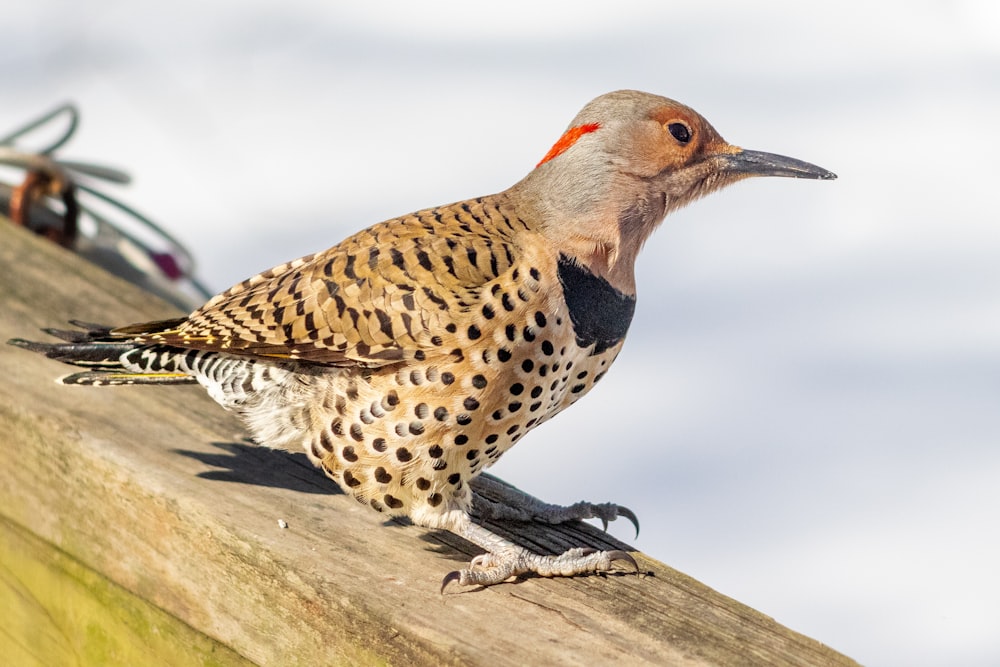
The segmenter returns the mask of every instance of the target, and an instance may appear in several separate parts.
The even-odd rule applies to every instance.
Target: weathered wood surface
[[[342,494],[301,456],[249,446],[238,423],[195,387],[66,388],[52,381],[69,368],[10,346],[0,346],[0,514],[123,588],[225,646],[217,661],[227,664],[229,650],[255,663],[272,665],[375,664],[497,664],[847,665],[855,662],[660,563],[636,554],[645,576],[618,574],[566,580],[531,578],[486,589],[438,592],[442,576],[477,552],[456,537],[388,521]],[[40,326],[60,326],[69,318],[118,324],[173,315],[170,307],[63,250],[0,220],[0,338],[38,338]],[[555,550],[569,545],[622,546],[593,527],[575,523],[547,537],[534,526],[507,526],[520,541]]]

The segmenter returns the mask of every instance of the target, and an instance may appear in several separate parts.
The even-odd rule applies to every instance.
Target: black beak
[[[812,164],[792,158],[764,152],[748,150],[741,150],[740,152],[722,154],[718,156],[726,166],[726,171],[747,176],[766,176],[832,180],[837,178],[836,174]]]

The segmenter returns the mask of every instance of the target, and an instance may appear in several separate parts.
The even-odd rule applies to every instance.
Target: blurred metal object
[[[126,204],[94,188],[87,180],[123,185],[131,181],[130,176],[121,170],[93,163],[57,159],[53,154],[72,138],[79,124],[79,112],[73,104],[65,104],[0,137],[0,164],[23,172],[19,181],[5,182],[4,174],[0,174],[0,212],[15,222],[85,257],[115,274],[148,290],[186,310],[194,309],[212,295],[194,276],[195,264],[193,256],[177,239],[151,220]],[[26,138],[44,128],[51,129],[62,118],[67,125],[48,145],[32,150],[22,145]]]

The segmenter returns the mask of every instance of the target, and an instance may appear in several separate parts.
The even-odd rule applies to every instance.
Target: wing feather
[[[293,359],[329,365],[376,367],[450,351],[458,344],[454,335],[473,310],[484,287],[512,268],[518,254],[510,231],[498,227],[481,199],[417,213],[381,223],[358,233],[326,251],[274,267],[218,295],[173,328],[143,332],[141,324],[114,331],[174,346],[272,358]]]

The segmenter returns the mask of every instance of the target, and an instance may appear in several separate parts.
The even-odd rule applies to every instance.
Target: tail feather
[[[74,319],[69,321],[69,324],[84,330],[82,333],[93,339],[96,338],[102,338],[110,335],[113,328],[105,325],[97,324]]]
[[[117,331],[110,327],[75,320],[70,322],[82,330],[44,329],[45,332],[65,342],[48,343],[16,339],[7,340],[9,344],[42,354],[51,359],[90,369],[59,379],[64,384],[103,386],[133,384],[187,384],[196,382],[189,372],[184,356],[189,351],[137,342],[127,333]],[[133,326],[137,329],[155,330],[156,325],[173,325],[176,320]]]
[[[138,385],[148,385],[153,384],[160,385],[191,384],[197,382],[193,377],[183,374],[146,374],[122,372],[96,371],[87,371],[69,375],[59,378],[60,383],[70,385],[103,386]]]
[[[22,339],[10,339],[8,343],[43,355],[51,359],[74,365],[105,368],[121,368],[120,356],[136,347],[131,343],[102,343],[77,341],[65,343],[46,343],[30,341]]]
[[[65,341],[75,343],[80,343],[91,342],[95,338],[91,331],[66,330],[53,328],[42,328],[44,332],[50,335]]]
[[[143,336],[172,331],[186,321],[186,317],[177,318],[140,323],[106,330],[106,335],[121,337]],[[77,326],[100,327],[100,325],[91,325],[80,322],[70,322]]]

